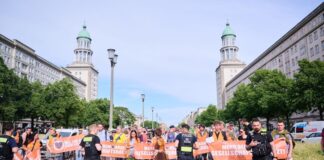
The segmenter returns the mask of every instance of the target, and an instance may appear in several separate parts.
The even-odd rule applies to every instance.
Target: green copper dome
[[[225,36],[235,36],[236,37],[235,33],[234,32],[231,28],[229,22],[228,24],[227,22],[226,27],[223,32],[222,37],[223,38]]]
[[[83,25],[83,29],[79,32],[77,39],[80,38],[87,38],[91,40],[89,32],[86,30],[86,25]]]

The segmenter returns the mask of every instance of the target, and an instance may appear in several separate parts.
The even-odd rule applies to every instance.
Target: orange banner
[[[227,141],[223,142],[215,142],[211,144],[209,144],[209,148],[214,159],[221,160],[251,160],[252,158],[252,154],[248,151],[246,150],[245,145],[245,141]]]
[[[287,152],[287,148],[285,147],[287,147],[286,140],[285,138],[280,138],[278,139],[277,139],[273,141],[275,148],[276,152],[275,153],[275,157],[276,155],[277,159],[286,159],[288,154]]]
[[[152,144],[142,143],[138,143],[140,144],[135,144],[134,151],[135,160],[136,159],[153,159],[154,155],[154,146]]]
[[[34,150],[26,155],[27,159],[30,160],[41,160],[41,156],[40,149],[35,149],[37,150]]]
[[[47,144],[47,149],[50,153],[54,154],[66,152],[71,151],[78,150],[80,146],[80,143],[82,139],[84,136],[82,135],[75,135],[77,136],[66,137],[49,140]]]
[[[198,149],[193,150],[194,156],[195,157],[202,154],[208,153],[210,152],[208,144],[205,142],[196,142],[196,146]]]
[[[129,152],[127,145],[128,144],[122,144],[113,142],[105,141],[106,142],[101,142],[102,147],[101,156],[106,157],[123,158],[128,158]]]
[[[165,146],[165,151],[167,155],[168,159],[177,159],[177,149],[175,145],[175,143],[167,143]]]

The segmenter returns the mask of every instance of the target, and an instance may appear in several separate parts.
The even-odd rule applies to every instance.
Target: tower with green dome
[[[243,62],[238,59],[238,52],[239,48],[236,45],[236,35],[234,31],[231,27],[229,23],[227,21],[225,28],[222,33],[221,37],[222,41],[222,46],[220,49],[220,59],[219,64],[216,70],[217,102],[217,108],[220,109],[224,109],[226,105],[225,102],[227,97],[225,95],[225,87],[228,82],[238,73],[246,66]]]
[[[73,63],[67,67],[66,67],[71,73],[72,74],[80,79],[86,83],[85,96],[86,100],[92,100],[97,98],[98,90],[98,72],[95,68],[92,62],[93,51],[91,49],[91,44],[92,40],[90,34],[87,29],[87,27],[84,23],[81,30],[78,34],[76,38],[77,42],[77,46],[75,50],[74,48],[74,53],[75,57]]]
[[[227,23],[225,28],[223,32],[221,37],[222,41],[222,48],[220,49],[221,55],[221,61],[237,61],[237,53],[239,49],[235,44],[236,39],[236,35],[232,28],[231,28],[229,23]]]
[[[82,30],[78,33],[77,40],[77,47],[74,51],[75,55],[75,63],[81,63],[92,64],[92,55],[93,53],[91,49],[91,42],[92,40],[88,31],[86,25],[83,25]]]

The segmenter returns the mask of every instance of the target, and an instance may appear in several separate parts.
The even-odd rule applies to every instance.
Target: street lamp
[[[115,54],[115,49],[108,49],[108,54],[111,65],[111,75],[110,92],[110,110],[109,114],[110,112],[109,119],[109,130],[112,130],[113,120],[113,86],[114,82],[113,84],[114,76],[114,66],[116,65],[118,56],[119,55]]]
[[[144,104],[145,98],[145,94],[141,94],[142,104],[142,125],[144,128]]]
[[[154,107],[152,107],[152,131],[154,127],[153,117],[154,111]]]

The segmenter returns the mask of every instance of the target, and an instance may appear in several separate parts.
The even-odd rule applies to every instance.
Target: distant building
[[[189,125],[189,126],[193,126],[195,125],[195,121],[198,115],[199,115],[203,112],[207,110],[207,108],[205,107],[200,107],[195,111],[190,112],[190,114],[186,115],[186,116],[182,121],[182,123],[185,123]]]
[[[86,26],[84,25],[82,30],[79,33],[77,37],[77,48],[74,50],[75,58],[74,62],[66,68],[57,66],[36,54],[34,50],[28,46],[17,40],[12,40],[0,34],[0,55],[3,59],[8,68],[13,69],[16,74],[20,77],[25,77],[31,82],[39,81],[44,85],[60,80],[67,77],[67,78],[71,79],[76,89],[76,91],[80,98],[84,98],[87,100],[92,100],[97,98],[98,92],[98,71],[94,67],[92,63],[92,58],[93,52],[91,49],[91,40],[89,32],[86,30]]]
[[[65,78],[69,78],[75,86],[76,91],[80,98],[85,98],[85,93],[86,83],[71,74],[71,72],[65,68],[59,67],[36,54],[34,50],[28,46],[17,40],[16,39],[12,40],[0,34],[0,55],[9,69],[13,69],[13,70],[17,76],[27,78],[31,82],[39,81],[41,84],[46,85]]]
[[[221,37],[222,41],[222,47],[220,50],[221,60],[219,63],[219,65],[216,70],[216,75],[217,97],[217,109],[224,109],[225,107],[226,102],[225,89],[225,85],[238,73],[245,67],[244,63],[238,59],[238,52],[239,48],[235,45],[236,38],[236,34],[234,32],[231,28],[229,23],[227,23],[225,28]]]
[[[233,93],[235,92],[237,87],[241,84],[246,84],[250,83],[249,78],[254,74],[256,70],[260,69],[279,70],[287,76],[291,78],[293,77],[293,75],[299,71],[298,61],[304,59],[311,60],[309,61],[319,60],[324,61],[324,3],[322,3],[314,10],[283,36],[272,45],[253,61],[234,77],[226,84],[225,95],[225,105],[229,99],[233,97]],[[312,115],[308,113],[304,119]],[[271,31],[270,27],[267,31]],[[296,117],[297,115],[293,116]]]
[[[324,3],[323,3],[308,15],[300,22],[289,31],[282,37],[272,45],[238,74],[227,83],[226,88],[226,92],[227,100],[232,97],[234,92],[239,84],[245,83],[245,84],[249,83],[249,78],[256,70],[261,69],[269,69],[271,70],[276,69],[281,71],[287,76],[292,78],[294,74],[298,72],[299,68],[298,61],[302,59],[306,59],[311,61],[316,60],[320,60],[324,61]]]
[[[75,57],[74,62],[66,68],[76,77],[77,77],[86,83],[85,96],[86,100],[92,100],[97,98],[98,92],[98,72],[94,67],[92,63],[92,58],[93,52],[91,49],[91,42],[92,40],[89,33],[86,29],[86,28],[85,24],[82,29],[79,33],[76,39],[77,39],[77,47],[74,51]]]

